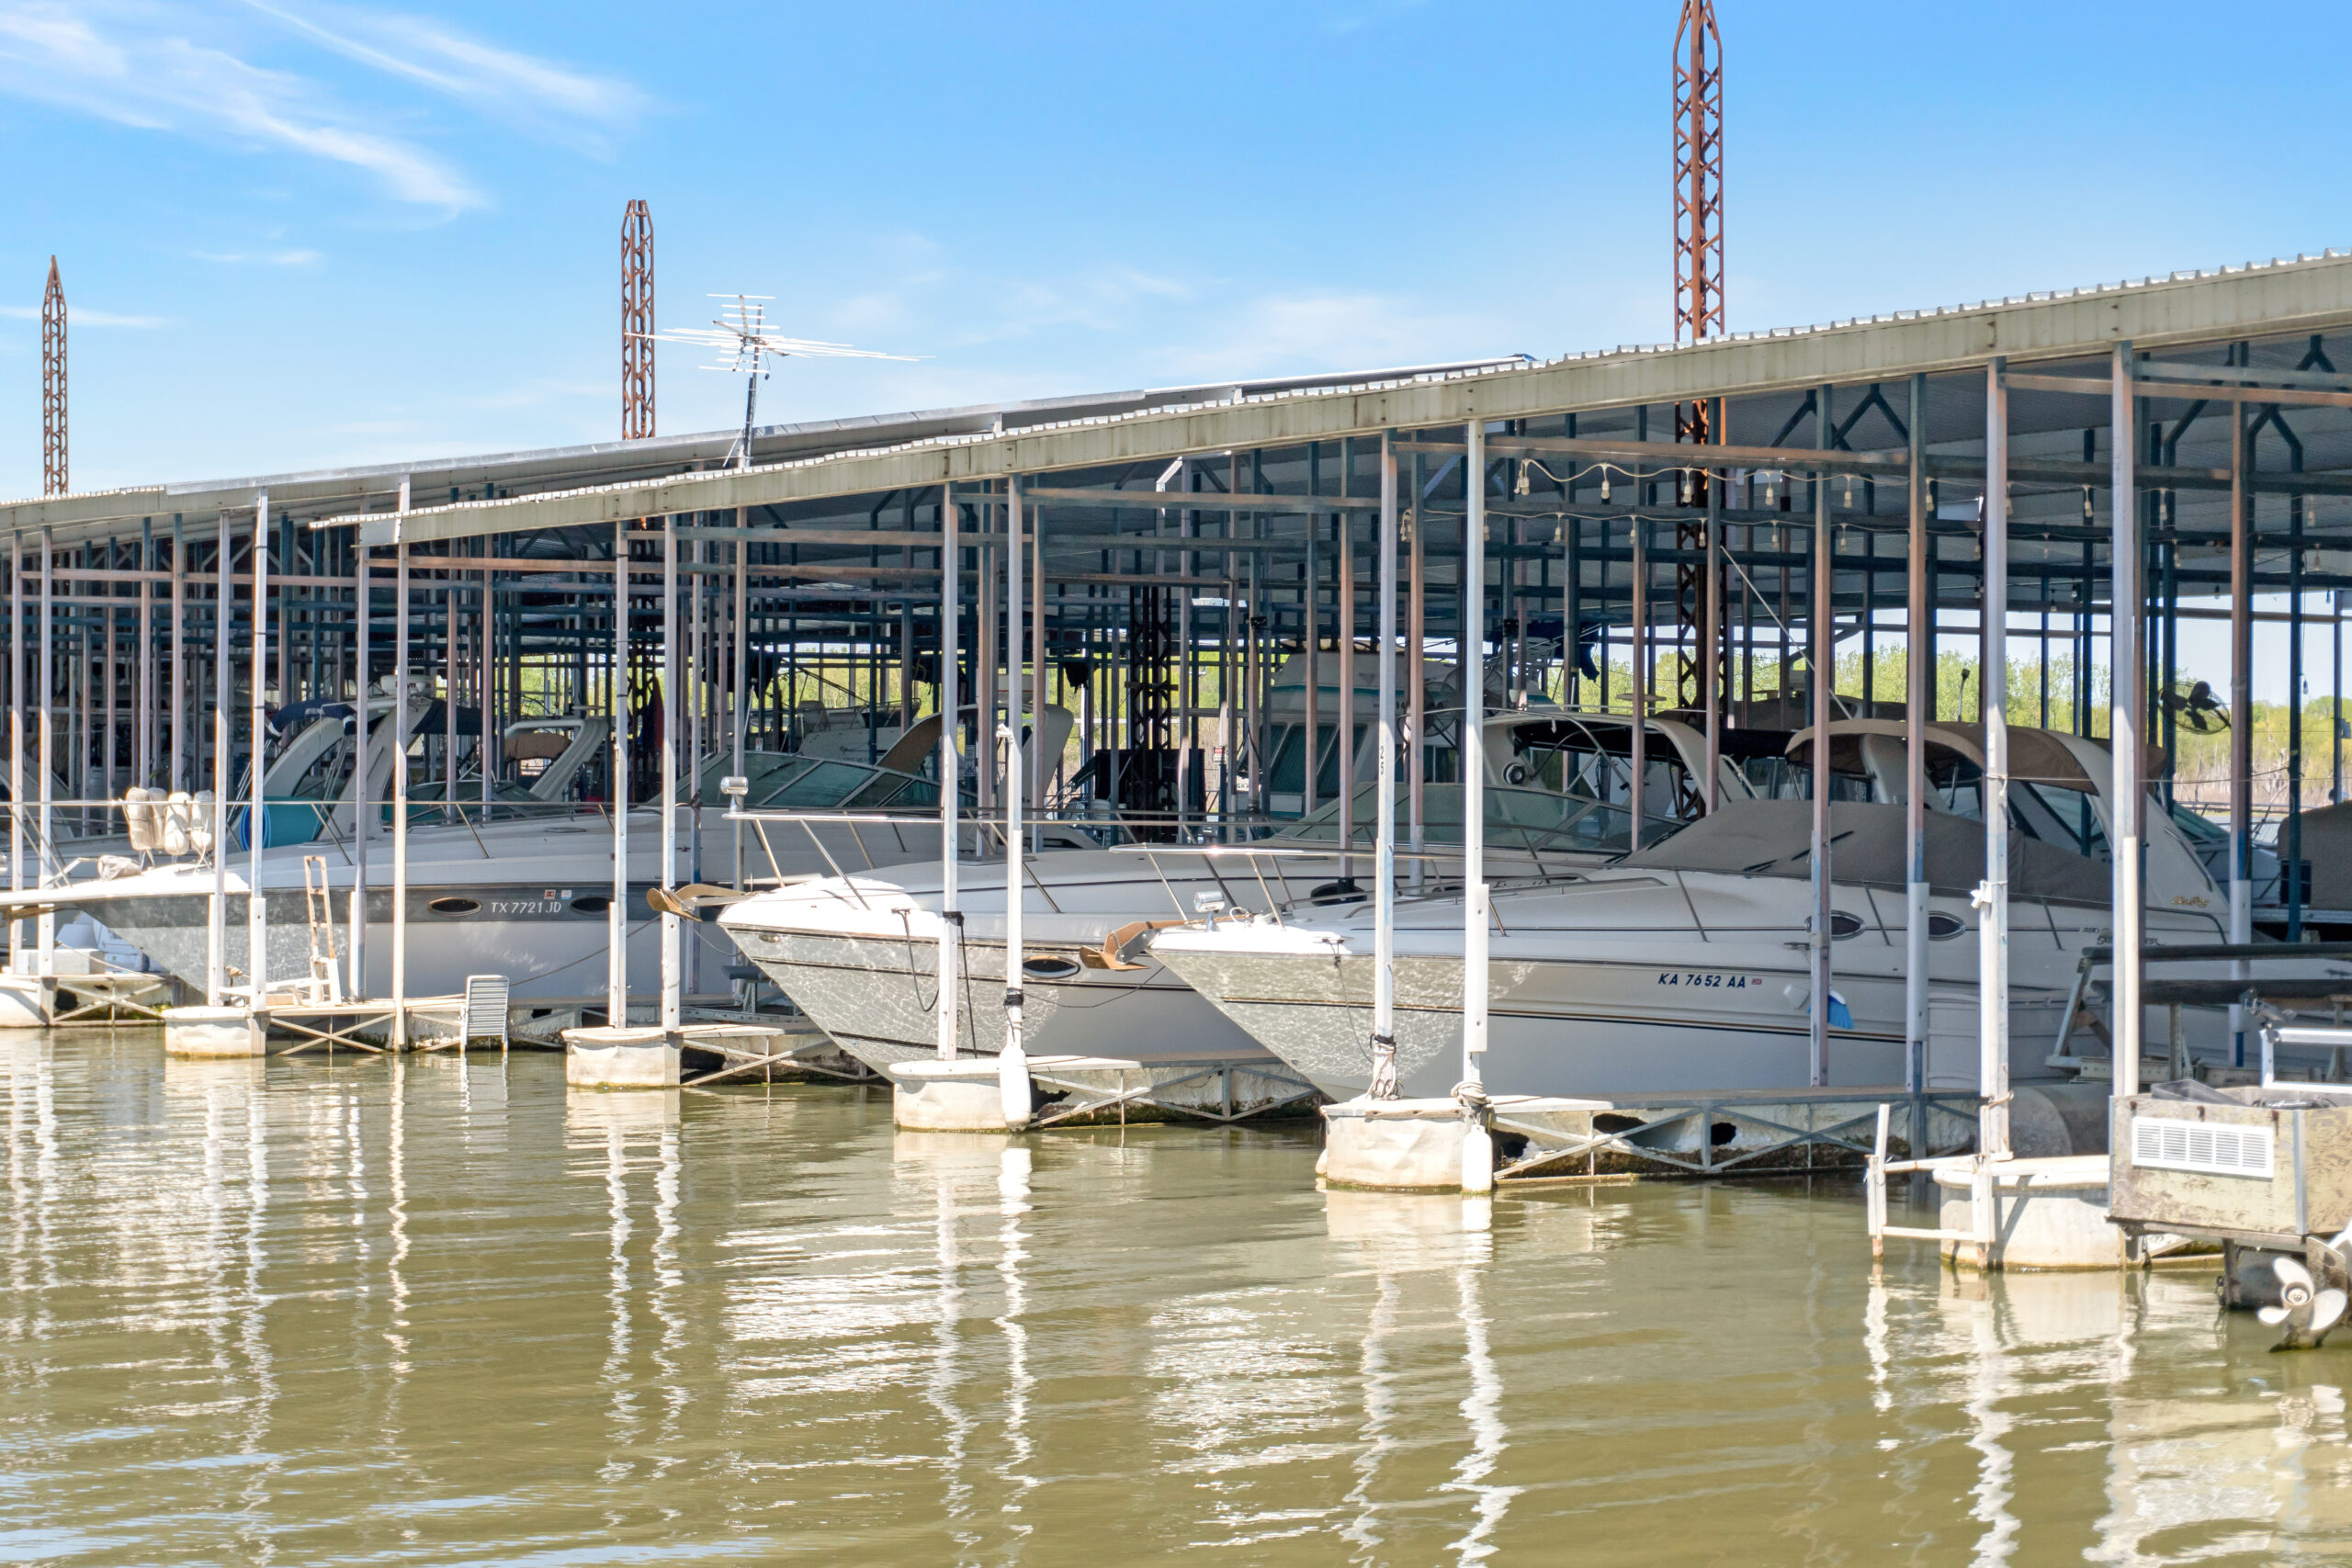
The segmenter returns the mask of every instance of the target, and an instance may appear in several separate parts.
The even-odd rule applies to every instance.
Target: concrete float
[[[566,1080],[571,1087],[601,1089],[674,1089],[680,1082],[681,1046],[675,1035],[658,1027],[591,1027],[562,1031],[566,1052]]]
[[[2133,1265],[2123,1232],[2109,1223],[2109,1161],[2099,1154],[1948,1164],[1936,1168],[1942,1256],[1962,1267],[2037,1269],[2117,1269]],[[1980,1232],[1976,1207],[1981,1194],[1992,1209]],[[1984,1247],[1957,1238],[1979,1234],[1989,1237]],[[1979,1168],[1986,1178],[1979,1192]]]
[[[258,1057],[266,1054],[266,1026],[262,1017],[243,1008],[188,1006],[163,1010],[164,1046],[167,1055],[195,1058]]]
[[[57,987],[55,978],[20,973],[0,973],[0,1029],[31,1029],[47,1027],[54,1017]]]
[[[970,1132],[1004,1134],[1026,1131],[1028,1120],[1009,1121],[998,1060],[992,1056],[950,1060],[918,1060],[890,1064],[889,1071],[893,1085],[893,1122],[900,1129],[922,1132]]]
[[[1492,1190],[1497,1154],[1488,1123],[1498,1118],[1581,1118],[1588,1134],[1591,1113],[1607,1109],[1608,1102],[1552,1097],[1498,1095],[1487,1101],[1480,1116],[1466,1115],[1462,1102],[1453,1098],[1375,1100],[1359,1098],[1325,1106],[1326,1144],[1316,1168],[1317,1177],[1333,1185],[1381,1190],[1481,1192]]]

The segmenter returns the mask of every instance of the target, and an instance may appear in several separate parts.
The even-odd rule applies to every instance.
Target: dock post
[[[2138,1093],[2144,1020],[2142,998],[2144,890],[2143,885],[2144,786],[2145,666],[2140,656],[2143,602],[2135,485],[2138,429],[2131,376],[2133,358],[2132,344],[2124,341],[2112,348],[2111,558],[2111,705],[2113,829],[2112,1081],[2111,1094],[2119,1099]],[[2252,708],[2233,710],[2245,716],[2234,729],[2251,729]]]
[[[1023,626],[1022,530],[1024,508],[1021,478],[1016,475],[1007,479],[1007,541],[1004,551],[1007,587],[1008,690],[1006,739],[1004,884],[1006,945],[1004,974],[1007,1035],[996,1066],[1003,1119],[1009,1127],[1024,1126],[1035,1109],[1023,1036],[1023,919],[1025,895],[1022,838],[1026,777],[1022,765],[1023,705],[1029,695],[1024,683],[1026,637]]]
[[[1397,626],[1398,477],[1394,431],[1383,431],[1379,451],[1380,526],[1376,571],[1377,591],[1378,767],[1376,793],[1374,964],[1371,1077],[1365,1098],[1394,1100],[1400,1094],[1395,1062],[1394,978],[1396,840],[1397,738],[1396,648]]]
[[[629,751],[628,667],[629,641],[628,540],[626,522],[616,522],[614,543],[614,637],[609,682],[613,743],[611,800],[613,818],[614,885],[608,918],[607,1028],[620,1029],[628,1025],[628,831]]]
[[[941,589],[936,708],[941,728],[937,762],[941,807],[941,908],[936,1001],[938,1056],[944,1062],[956,1059],[959,1043],[958,981],[962,924],[958,883],[959,855],[958,672],[960,615],[958,516],[951,482],[940,489]]]
[[[1973,898],[1979,908],[1979,1027],[1982,1105],[1978,1145],[1981,1157],[1997,1159],[2009,1156],[2007,988],[2008,970],[2008,848],[2006,641],[2007,543],[2008,428],[2005,358],[1995,356],[1986,371],[1986,469],[1984,484],[1980,695],[1984,705],[1985,877]]]
[[[406,949],[409,804],[407,793],[408,767],[410,617],[410,546],[404,538],[397,545],[395,567],[395,683],[392,747],[393,862],[391,1007],[389,1043],[392,1050],[403,1049],[407,1043],[407,988]]]
[[[2252,941],[2252,765],[2253,506],[2247,478],[2249,442],[2245,402],[2233,399],[2230,404],[2230,652],[2229,829],[2228,942],[2238,945]],[[2246,1009],[2233,1002],[2228,1014],[2232,1066],[2245,1066]],[[2243,981],[2250,976],[2250,966],[2243,960],[2233,963],[2232,977]],[[2121,675],[2115,682],[2120,715]],[[2115,564],[2119,586],[2125,566]],[[2290,694],[2290,707],[2301,695]]]
[[[662,626],[662,738],[660,757],[661,823],[660,883],[665,894],[676,886],[676,830],[680,727],[687,708],[681,699],[681,664],[677,622],[677,550],[674,513],[662,514],[663,595]],[[668,1032],[682,1028],[681,918],[673,907],[660,913],[660,1027]]]
[[[1462,1189],[1466,1192],[1490,1192],[1494,1184],[1494,1146],[1487,1122],[1487,1101],[1482,1080],[1482,1059],[1487,1046],[1488,958],[1487,888],[1484,879],[1483,789],[1486,761],[1483,741],[1484,653],[1486,433],[1484,418],[1473,418],[1467,424],[1463,624],[1457,659],[1464,707],[1459,728],[1464,847],[1464,964],[1462,1080],[1455,1092],[1464,1123],[1462,1151]]]
[[[1815,510],[1811,592],[1808,596],[1808,679],[1813,737],[1811,825],[1809,866],[1813,897],[1808,959],[1810,976],[1809,1040],[1809,1085],[1819,1089],[1828,1083],[1827,1052],[1833,979],[1833,906],[1831,810],[1833,778],[1829,729],[1832,719],[1836,651],[1834,609],[1834,549],[1830,489],[1826,469],[1815,469],[1813,483]],[[1822,384],[1815,392],[1817,446],[1826,452],[1835,444],[1831,386]]]
[[[219,515],[213,624],[214,643],[215,703],[212,728],[214,749],[209,853],[214,871],[214,885],[208,912],[208,1005],[216,1008],[224,1004],[227,985],[226,931],[226,820],[228,784],[229,660],[231,600],[229,522],[225,512]],[[44,791],[46,787],[46,760],[44,751]]]
[[[22,773],[25,739],[25,679],[24,604],[22,587],[22,534],[12,532],[10,543],[10,659],[9,674],[10,729],[8,773],[10,888],[13,894],[23,891],[23,857],[25,843],[22,820],[24,797]],[[23,950],[23,921],[12,916],[6,926],[9,972],[18,972]]]
[[[1905,1087],[1911,1098],[1907,1157],[1917,1160],[1926,1155],[1926,1113],[1922,1100],[1926,1086],[1929,1030],[1929,885],[1926,862],[1927,771],[1925,737],[1935,675],[1935,610],[1929,599],[1928,563],[1929,518],[1925,465],[1926,376],[1910,377],[1907,447],[1908,536],[1906,542],[1905,679]]]
[[[263,874],[267,820],[264,784],[266,730],[266,684],[269,643],[267,613],[269,502],[266,490],[256,492],[253,560],[250,696],[251,797],[248,811],[248,981],[254,1008],[264,1007],[266,998],[266,906]]]
[[[53,786],[56,764],[53,757],[51,711],[54,690],[54,653],[57,633],[54,617],[54,546],[52,530],[45,525],[41,532],[41,630],[37,716],[39,810],[35,849],[36,863],[43,868],[36,886],[47,885],[47,868],[54,857]],[[53,977],[55,914],[44,911],[36,919],[37,972],[44,980]],[[221,525],[224,541],[227,528],[225,518]]]
[[[368,881],[368,846],[374,826],[369,785],[371,729],[368,717],[370,659],[371,585],[371,547],[355,540],[355,682],[356,728],[352,859],[354,876],[349,920],[351,957],[350,994],[356,1000],[368,998],[366,950]],[[404,476],[401,488],[405,494],[408,483]]]

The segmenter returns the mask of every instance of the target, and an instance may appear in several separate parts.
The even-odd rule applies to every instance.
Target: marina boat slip
[[[462,798],[457,822],[442,821],[443,806],[412,801],[407,849],[408,995],[458,991],[468,974],[505,973],[516,997],[586,995],[603,988],[614,874],[612,818],[594,804],[499,799],[487,810]],[[44,903],[84,911],[163,971],[200,992],[205,984],[213,867],[192,858],[12,896],[18,905]],[[264,848],[262,869],[269,976],[307,975],[313,941],[305,895],[306,860],[322,861],[337,931],[336,951],[347,961],[349,897],[358,869],[350,837]],[[936,805],[936,784],[921,775],[839,760],[752,752],[746,756],[747,803],[815,810]],[[937,854],[938,828],[908,823],[886,827],[831,824],[746,837],[751,880],[769,882]],[[658,931],[645,897],[661,882],[660,808],[650,805],[629,811],[628,976],[632,987],[659,984]],[[345,979],[361,996],[391,994],[392,840],[380,825],[368,845],[367,974]],[[232,848],[227,869],[226,961],[237,978],[248,970],[248,858]],[[706,812],[700,840],[706,867],[732,866],[736,827],[714,808]],[[706,922],[686,925],[703,952],[702,975],[716,977],[734,960],[730,945]],[[695,829],[681,812],[677,860],[682,874],[694,863]],[[706,763],[705,798],[723,803],[718,785],[732,759]]]
[[[1532,886],[1510,886],[1506,866],[1493,862],[1489,1040],[1484,1078],[1491,1092],[1560,1096],[1804,1088],[1809,1079],[1809,802],[1759,798],[1727,802],[1718,813],[1609,866]],[[1362,902],[1330,909],[1233,914],[1158,933],[1151,956],[1328,1095],[1359,1096],[1371,1081],[1374,913]],[[2046,1061],[2086,947],[2107,939],[2109,760],[2100,743],[2054,732],[2011,728],[2011,1072],[2020,1080],[2051,1076]],[[1905,973],[1903,755],[1899,726],[1859,719],[1832,726],[1833,968],[1827,1068],[1831,1087],[1905,1083]],[[1929,735],[1928,947],[1935,987],[1973,994],[1978,953],[1970,895],[1984,874],[1984,829],[1976,804],[1984,755],[1971,728],[1939,725]],[[1461,1075],[1463,904],[1458,895],[1399,900],[1396,924],[1396,1064],[1404,1097],[1447,1097]],[[2214,943],[2224,936],[2225,898],[2160,810],[2148,817],[2148,940],[2165,943]],[[1945,1062],[1931,1055],[1929,1088],[1973,1086],[1978,1060],[1972,1007],[1966,1038]],[[2209,1050],[2222,1044],[2222,1013],[2197,1014]],[[1809,731],[1790,750],[1809,755]]]
[[[1351,804],[1355,850],[1341,855],[1339,801],[1255,846],[1142,846],[1042,853],[1024,863],[1023,976],[1025,1044],[1032,1051],[1080,1055],[1108,1050],[1139,1059],[1232,1055],[1259,1049],[1152,955],[1145,938],[1214,906],[1231,912],[1360,899],[1370,867],[1375,792],[1366,784]],[[885,874],[830,877],[761,894],[727,908],[719,922],[747,955],[842,1045],[875,1067],[936,1054],[935,993],[942,931],[961,932],[963,1050],[992,1055],[1004,1041],[1004,868],[1001,862],[958,867],[958,924],[943,919],[940,867],[913,862]],[[1632,818],[1631,719],[1549,708],[1496,717],[1483,728],[1488,777],[1486,802],[1490,865],[1540,879],[1606,863],[1627,850]],[[1698,813],[1706,752],[1704,738],[1685,724],[1650,721],[1642,795],[1651,837],[1667,835]],[[1403,879],[1434,889],[1460,878],[1461,785],[1439,783],[1425,791],[1425,856],[1408,860]],[[1750,785],[1729,760],[1719,768],[1721,799],[1747,799]]]

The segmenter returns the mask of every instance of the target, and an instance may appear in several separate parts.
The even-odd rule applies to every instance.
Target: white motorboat
[[[604,990],[614,875],[612,819],[600,806],[502,796],[487,810],[467,802],[449,821],[441,804],[411,799],[407,854],[407,994],[450,995],[472,974],[505,974],[518,998],[598,995]],[[384,807],[368,845],[366,975],[350,975],[350,895],[358,874],[349,795],[320,839],[265,847],[262,868],[267,977],[307,977],[316,943],[305,878],[322,880],[345,987],[364,980],[363,995],[383,997],[391,991],[392,841]],[[18,906],[44,903],[85,912],[147,958],[146,965],[200,991],[206,984],[214,868],[198,856],[139,868],[118,860],[104,869],[117,874],[8,896]],[[818,811],[935,805],[936,784],[921,775],[833,759],[753,752],[746,756],[747,803]],[[748,878],[754,884],[937,856],[938,832],[909,825],[813,824],[808,832],[746,832]],[[659,986],[658,931],[646,895],[661,883],[661,811],[650,805],[629,811],[628,975],[633,992]],[[248,854],[232,844],[226,857],[226,962],[237,985],[248,985]],[[707,923],[692,923],[687,972],[706,989],[721,989],[732,946]],[[732,868],[736,826],[707,808],[700,834],[706,869]],[[692,813],[678,811],[677,881],[686,881],[695,860]],[[705,764],[706,798],[721,802],[718,784],[733,761],[722,756]]]
[[[1540,886],[1511,886],[1493,862],[1489,1040],[1482,1077],[1490,1091],[1567,1096],[1805,1087],[1810,1075],[1810,802],[1744,800],[1616,864]],[[2086,945],[2105,940],[2109,919],[2109,758],[2098,741],[2012,728],[2010,994],[2013,1076],[2052,1077],[2045,1064]],[[1151,955],[1278,1056],[1336,1099],[1363,1094],[1372,1077],[1373,910],[1356,907],[1220,919],[1158,933]],[[1906,957],[1901,727],[1851,720],[1831,728],[1838,795],[1832,802],[1834,979],[1826,1066],[1831,1087],[1904,1083]],[[1980,739],[1968,727],[1939,726],[1929,734],[1933,807],[1928,817],[1930,986],[1962,1002],[1973,996],[1979,956],[1970,895],[1984,874]],[[1396,915],[1395,1033],[1399,1089],[1406,1097],[1449,1095],[1461,1076],[1463,904],[1459,895],[1400,901]],[[2222,940],[2226,901],[2161,809],[2147,813],[2148,939],[2154,943]],[[1930,1051],[1929,1088],[1973,1088],[1978,1054],[1972,1010],[1949,1053]]]
[[[1274,837],[1237,847],[1154,845],[1041,853],[1023,863],[1023,1044],[1033,1051],[1169,1061],[1256,1055],[1261,1049],[1148,952],[1142,938],[1215,907],[1227,912],[1362,901],[1370,870],[1375,790],[1362,785],[1352,807],[1355,850],[1342,857],[1338,801]],[[942,932],[961,943],[960,1050],[986,1055],[1001,1050],[1005,1036],[1005,866],[999,861],[958,866],[958,924],[942,919],[942,870],[936,863],[910,863],[885,874],[825,878],[762,894],[727,908],[719,923],[747,955],[845,1049],[877,1068],[937,1051],[936,989]],[[1492,863],[1524,878],[1556,875],[1609,863],[1629,848],[1631,718],[1547,708],[1494,717],[1485,726],[1487,839]],[[1652,842],[1687,823],[1702,806],[1705,739],[1688,725],[1652,719],[1645,755],[1645,841]],[[1426,786],[1424,856],[1407,855],[1401,880],[1433,890],[1459,878],[1461,787],[1456,783]],[[1751,789],[1734,761],[1718,771],[1723,799],[1746,799]]]

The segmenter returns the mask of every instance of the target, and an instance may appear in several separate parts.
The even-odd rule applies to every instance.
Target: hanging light
[[[1532,467],[1532,460],[1522,459],[1519,464],[1514,493],[1520,497],[1527,497],[1531,491],[1530,471]]]
[[[1852,474],[1848,474],[1845,479],[1844,505],[1847,510],[1853,510],[1855,503],[1855,482]]]
[[[1776,503],[1776,486],[1779,476],[1777,472],[1768,471],[1764,475],[1765,485],[1764,504],[1766,509],[1771,509]]]
[[[1605,503],[1611,500],[1611,484],[1608,468],[1604,466],[1601,469],[1600,492],[1600,499]]]

